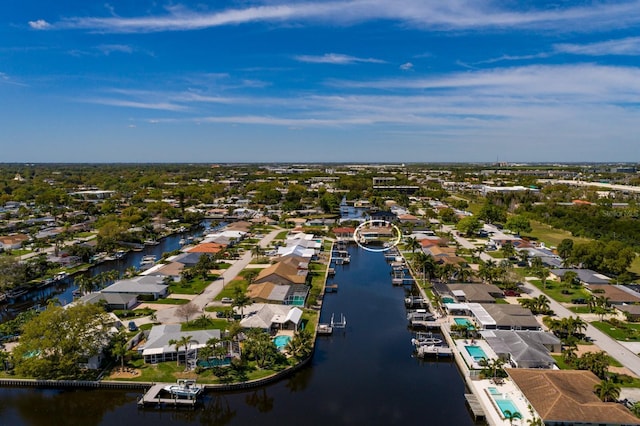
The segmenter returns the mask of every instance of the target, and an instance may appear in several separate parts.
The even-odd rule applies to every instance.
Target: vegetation
[[[110,319],[101,308],[95,305],[77,304],[67,309],[51,304],[43,312],[24,324],[23,331],[18,345],[13,352],[13,360],[17,375],[42,379],[71,379],[85,377],[88,371],[82,367],[90,358],[99,354],[104,348],[109,339]]]

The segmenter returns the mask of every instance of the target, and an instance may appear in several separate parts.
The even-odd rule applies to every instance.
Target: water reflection
[[[138,409],[135,402],[139,395],[134,392],[114,392],[120,397],[114,397],[111,391],[88,391],[53,393],[40,390],[0,389],[0,424],[39,426],[55,424],[163,426],[168,425],[243,425],[280,426],[304,422],[305,426],[326,425],[405,425],[419,421],[432,425],[448,425],[465,426],[473,424],[466,408],[464,399],[465,387],[454,362],[448,361],[419,360],[413,357],[404,304],[405,292],[401,287],[391,285],[390,269],[382,254],[349,247],[351,263],[337,268],[335,280],[339,285],[339,293],[324,296],[323,321],[327,321],[333,313],[346,315],[348,323],[346,330],[318,340],[311,365],[289,377],[269,386],[244,392],[210,393],[206,395],[201,406],[197,410],[151,409]],[[57,423],[51,419],[65,419]]]

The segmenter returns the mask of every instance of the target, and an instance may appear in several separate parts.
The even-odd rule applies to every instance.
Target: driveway
[[[220,275],[221,276],[204,289],[204,291],[193,298],[190,303],[194,304],[202,312],[204,312],[204,308],[221,292],[225,285],[232,281],[244,269],[248,266],[252,259],[252,255],[250,251],[245,251],[245,253]],[[183,322],[183,317],[176,314],[177,306],[172,306],[169,308],[157,311],[156,315],[158,322],[165,324],[174,324]],[[260,246],[264,248],[268,246],[282,229],[276,229],[263,237],[259,243]]]

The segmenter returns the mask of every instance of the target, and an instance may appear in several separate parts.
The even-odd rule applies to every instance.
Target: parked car
[[[228,297],[223,297],[221,300],[222,303],[230,304],[233,303],[233,299]]]
[[[128,326],[128,330],[132,332],[136,331],[139,329],[134,321],[129,321]]]
[[[521,293],[516,290],[505,290],[504,293],[505,296],[510,297],[519,297]]]

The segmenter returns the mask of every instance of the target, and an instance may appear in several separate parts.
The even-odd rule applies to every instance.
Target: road
[[[224,286],[230,282],[245,268],[249,265],[252,259],[252,253],[246,250],[241,257],[222,273],[220,277],[207,286],[204,291],[193,298],[190,303],[195,305],[199,311],[204,312],[204,308],[221,292]],[[176,311],[178,307],[171,305],[170,307],[158,310],[156,314],[157,321],[163,324],[174,324],[184,322],[184,317],[177,315]],[[261,247],[266,248],[283,229],[276,229],[263,237],[259,243]],[[139,321],[140,325],[146,321]]]
[[[588,337],[602,350],[606,352],[637,376],[640,377],[640,358],[634,352],[591,325],[585,320],[588,325],[585,334]],[[561,304],[550,298],[550,307],[559,318],[564,318],[572,316],[581,316],[571,311]],[[452,231],[453,238],[464,248],[473,248],[476,246],[465,238],[460,236],[449,226],[443,226],[443,232]],[[534,298],[544,293],[532,284],[526,281],[523,286],[527,294]],[[493,260],[493,258],[485,253],[481,253],[481,260]],[[500,232],[496,229],[490,229],[494,232]]]

